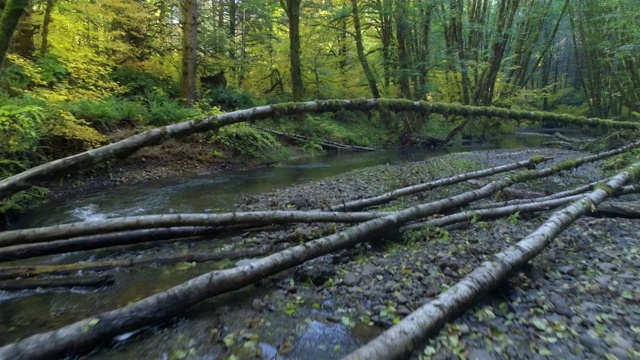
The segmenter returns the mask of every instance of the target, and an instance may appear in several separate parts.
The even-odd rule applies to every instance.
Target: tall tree
[[[4,60],[11,44],[15,29],[16,29],[19,21],[25,12],[29,3],[29,0],[8,0],[0,2],[2,13],[0,17],[0,69],[4,63]]]
[[[292,94],[292,99],[297,102],[302,100],[304,90],[302,77],[301,58],[300,31],[300,14],[301,0],[280,0],[281,5],[285,11],[288,19],[289,27],[290,66],[291,70]]]
[[[362,33],[360,21],[360,17],[358,7],[358,0],[351,0],[352,7],[352,11],[354,26],[354,35],[358,57],[362,67],[370,89],[374,98],[380,98],[380,93],[376,81],[375,77],[370,67],[365,53],[364,48],[362,37]]]
[[[183,7],[182,32],[182,55],[180,83],[180,94],[183,102],[188,106],[193,106],[196,98],[196,80],[197,58],[197,23],[198,13],[197,0],[184,0]]]

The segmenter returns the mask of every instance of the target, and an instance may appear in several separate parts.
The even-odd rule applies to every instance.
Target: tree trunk
[[[286,12],[289,24],[289,33],[290,51],[289,55],[290,59],[292,89],[292,98],[295,103],[302,100],[304,90],[303,85],[301,63],[300,25],[300,10],[301,0],[285,0],[280,0],[281,5]]]
[[[25,12],[29,2],[28,0],[6,0],[0,18],[0,69],[3,67],[5,58],[13,38],[14,32],[16,29],[20,20]]]
[[[373,97],[376,98],[380,98],[380,94],[375,77],[369,65],[364,49],[358,6],[358,0],[351,0],[352,8],[352,13],[354,24],[354,36],[356,44],[356,48],[359,61],[362,67],[370,89]]]
[[[42,33],[40,49],[40,57],[46,55],[48,48],[48,44],[49,26],[51,22],[51,13],[53,9],[54,0],[47,0],[45,11],[42,28]]]
[[[194,105],[196,98],[196,77],[198,44],[197,39],[197,21],[198,15],[197,4],[197,0],[185,0],[183,5],[182,34],[182,53],[181,68],[180,87],[182,100],[185,105],[191,107]]]

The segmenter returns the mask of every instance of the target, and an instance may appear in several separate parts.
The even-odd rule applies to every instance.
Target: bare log
[[[614,151],[559,163],[549,168],[537,170],[527,170],[488,184],[480,189],[465,192],[455,196],[425,204],[419,205],[362,223],[335,234],[293,247],[257,260],[248,265],[236,268],[206,273],[168,290],[143,299],[126,307],[103,313],[91,318],[85,319],[50,332],[34,335],[18,342],[0,348],[0,358],[15,359],[46,359],[84,350],[95,346],[117,335],[179,315],[197,303],[214,296],[238,289],[284,270],[325,254],[354,245],[377,233],[396,229],[410,221],[449,209],[458,207],[489,196],[506,187],[518,182],[546,176],[604,157],[614,155]]]
[[[271,250],[271,245],[267,245],[256,248],[222,251],[210,253],[206,252],[193,253],[140,259],[120,260],[66,264],[38,265],[10,266],[0,267],[0,279],[9,279],[19,277],[33,277],[43,275],[59,275],[68,274],[80,271],[103,271],[118,268],[125,268],[137,266],[154,264],[159,265],[173,264],[182,262],[197,263],[230,259],[252,258],[265,255]]]
[[[34,289],[40,288],[83,287],[89,287],[96,288],[115,284],[115,281],[113,277],[109,275],[104,275],[102,276],[94,276],[72,277],[59,278],[37,279],[25,279],[0,281],[0,290],[11,291]]]
[[[112,218],[104,220],[88,221],[37,228],[20,230],[7,231],[0,233],[0,247],[70,238],[74,237],[123,231],[169,227],[202,226],[219,226],[245,224],[259,225],[270,224],[282,224],[300,222],[316,222],[353,223],[365,221],[385,215],[387,213],[373,212],[346,213],[340,212],[312,211],[260,211],[256,212],[246,212],[211,214],[174,214],[152,215]]]
[[[334,150],[361,151],[375,151],[374,148],[365,147],[353,145],[349,145],[335,142],[325,140],[321,140],[318,144],[324,148]],[[303,143],[307,141],[313,141],[317,140],[302,135],[294,134],[290,134],[274,130],[258,127],[256,129],[274,134],[278,136],[297,141]]]
[[[261,120],[266,118],[311,113],[333,112],[342,110],[367,112],[373,110],[409,111],[408,112],[451,114],[476,117],[492,117],[504,119],[559,122],[609,128],[640,129],[640,123],[616,121],[557,114],[545,112],[523,111],[492,107],[478,107],[454,104],[419,101],[379,99],[361,99],[359,100],[330,100],[268,105],[192,120],[146,131],[123,140],[95,149],[40,165],[0,181],[0,198],[4,198],[18,191],[28,187],[36,181],[66,172],[87,167],[117,157],[125,157],[144,147],[157,145],[169,139],[220,128],[227,125],[247,121]]]
[[[383,204],[404,196],[435,189],[444,186],[459,183],[466,180],[475,179],[509,171],[525,167],[530,169],[535,168],[535,165],[543,162],[549,160],[549,158],[539,157],[533,157],[527,160],[486,169],[478,171],[461,174],[399,189],[378,196],[356,200],[330,207],[329,210],[334,211],[350,211],[357,210],[372,206]]]
[[[169,228],[138,230],[83,237],[79,237],[67,240],[60,240],[48,242],[4,247],[0,247],[0,262],[29,258],[47,255],[58,254],[76,251],[90,250],[121,245],[128,245],[149,242],[165,241],[171,239],[191,239],[220,232],[220,227],[182,227],[178,228]]]
[[[592,216],[615,217],[620,217],[625,218],[636,219],[640,218],[640,201],[634,201],[632,202],[607,202],[600,205],[597,210]]]
[[[479,296],[496,287],[503,282],[517,269],[539,254],[544,249],[565,229],[579,217],[589,211],[612,195],[604,189],[599,188],[584,196],[582,200],[577,201],[562,210],[556,212],[536,230],[513,246],[495,255],[493,261],[486,261],[467,276],[431,301],[422,306],[373,340],[344,358],[349,360],[362,359],[386,359],[399,358],[418,346],[431,334],[436,332],[446,322],[476,302]],[[640,163],[636,163],[607,182],[607,186],[614,190],[620,189],[624,184],[632,179],[640,177]]]

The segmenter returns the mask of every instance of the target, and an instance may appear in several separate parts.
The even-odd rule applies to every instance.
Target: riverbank
[[[315,260],[232,294],[211,300],[197,307],[163,330],[152,330],[117,345],[103,348],[91,354],[92,358],[128,357],[207,358],[267,358],[304,359],[312,356],[317,359],[336,359],[352,351],[454,283],[482,262],[535,229],[547,216],[527,217],[515,214],[508,219],[474,223],[462,230],[429,229],[405,234],[386,234],[350,249]],[[637,251],[640,223],[631,220],[582,218],[568,229],[542,254],[500,288],[493,291],[478,304],[444,327],[440,333],[414,351],[412,358],[454,359],[459,358],[488,359],[531,358],[595,359],[604,358],[632,359],[639,356],[640,331],[640,255]],[[316,182],[299,185],[249,197],[237,210],[304,209],[379,194],[395,188],[469,170],[523,160],[533,155],[555,155],[557,161],[581,155],[571,151],[544,149],[524,149],[452,154],[422,162],[373,167]],[[222,241],[250,246],[296,242],[333,232],[341,226],[302,225],[270,231],[249,232]],[[598,164],[590,164],[565,174],[532,183],[525,188],[537,191],[556,190],[595,180],[601,176]],[[456,186],[402,199],[388,205],[385,209],[395,209],[470,189],[465,183]],[[175,245],[172,251],[201,246],[194,243],[190,245]],[[153,251],[168,251],[165,247]]]

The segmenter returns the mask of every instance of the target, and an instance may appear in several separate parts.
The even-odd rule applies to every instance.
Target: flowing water
[[[455,145],[445,150],[385,150],[368,153],[333,154],[290,161],[277,166],[251,170],[164,180],[90,191],[45,204],[20,218],[11,228],[36,227],[64,223],[134,215],[166,213],[217,212],[232,210],[245,196],[331,176],[350,171],[381,164],[423,160],[450,152],[473,151],[481,147]],[[178,284],[207,271],[215,269],[215,264],[206,264],[183,268],[140,267],[115,272],[116,285],[95,290],[43,290],[12,292],[0,292],[0,344],[5,344],[35,333],[51,330],[97,313],[118,307]],[[175,252],[197,249],[211,249],[211,244],[195,245],[191,244],[171,247],[160,245],[150,252],[145,250],[129,255],[129,248],[56,255],[36,260],[40,262],[53,263],[147,256],[154,253],[161,254],[168,249]],[[325,325],[313,322],[302,334],[293,352],[304,352],[304,346],[318,336],[333,337],[332,342],[351,348],[357,343],[349,334],[349,328],[341,324]],[[550,138],[530,135],[509,135],[484,145],[480,149],[537,147]],[[108,358],[118,351],[115,346],[99,357]],[[131,358],[133,353],[121,353],[119,358]],[[232,294],[220,301],[235,301]],[[265,351],[271,351],[267,344],[263,344]],[[124,347],[136,347],[135,343]],[[22,262],[33,263],[35,259]]]

